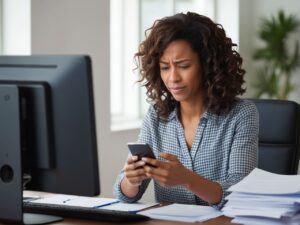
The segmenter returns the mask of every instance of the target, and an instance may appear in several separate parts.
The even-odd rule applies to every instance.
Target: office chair
[[[300,107],[296,102],[284,100],[280,100],[252,99],[258,109],[259,115],[259,153],[258,168],[274,173],[285,174],[297,174],[298,169],[300,146]]]

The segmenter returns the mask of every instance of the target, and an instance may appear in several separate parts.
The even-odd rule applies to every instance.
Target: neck
[[[203,102],[204,101],[199,101],[195,103],[180,102],[180,115],[182,119],[186,119],[190,120],[195,119],[199,119],[202,115],[205,109]]]

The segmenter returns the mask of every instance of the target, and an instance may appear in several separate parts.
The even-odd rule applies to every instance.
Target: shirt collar
[[[169,114],[168,119],[168,121],[171,121],[176,118],[178,113],[177,112],[177,108],[176,108]]]
[[[219,117],[219,116],[213,113],[206,110],[203,115],[202,118],[204,118],[208,120],[210,120],[217,121]],[[167,119],[168,121],[172,121],[172,120],[177,118],[178,119],[179,119],[177,107],[175,107],[175,108],[169,115]]]

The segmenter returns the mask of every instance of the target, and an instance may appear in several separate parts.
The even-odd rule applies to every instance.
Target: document
[[[238,183],[230,187],[227,191],[233,192],[231,191],[239,192],[259,194],[300,194],[300,175],[283,175],[272,173],[256,168],[248,175],[248,176]]]
[[[128,203],[118,202],[113,204],[112,204],[101,207],[103,209],[116,210],[120,211],[137,212],[144,209],[157,205],[158,203],[141,202],[133,203]]]
[[[36,200],[32,200],[32,202],[38,203],[62,205],[75,206],[94,208],[98,208],[112,210],[124,211],[135,212],[148,208],[152,206],[157,205],[157,203],[140,202],[134,203],[123,203],[116,199],[112,198],[89,197],[80,196],[72,195],[55,195],[50,197],[42,198]]]
[[[175,203],[170,205],[164,206],[157,208],[150,209],[143,211],[137,213],[140,214],[145,215],[147,216],[154,219],[169,220],[173,221],[190,222],[200,222],[204,221],[218,217],[222,215],[222,212],[219,211],[211,207],[207,206],[194,205],[178,204]]]
[[[117,200],[112,198],[88,197],[87,197],[72,195],[55,195],[55,196],[43,198],[37,200],[33,200],[32,202],[39,203],[50,204],[65,205],[72,206],[76,206],[96,208],[112,204],[120,201]]]
[[[228,191],[233,192],[226,197],[227,202],[221,211],[227,216],[235,218],[231,221],[233,222],[249,225],[266,225],[270,224],[275,225],[300,225],[300,175],[283,175],[272,173],[256,168],[251,173],[238,183],[229,188]]]

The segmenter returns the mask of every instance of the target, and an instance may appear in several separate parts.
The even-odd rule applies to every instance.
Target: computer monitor
[[[22,215],[22,202],[23,176],[27,179],[26,189],[33,190],[68,194],[92,196],[100,193],[98,169],[98,164],[92,78],[91,69],[91,59],[87,56],[50,56],[0,56],[0,200],[0,220],[10,221],[10,217],[16,217]]]

